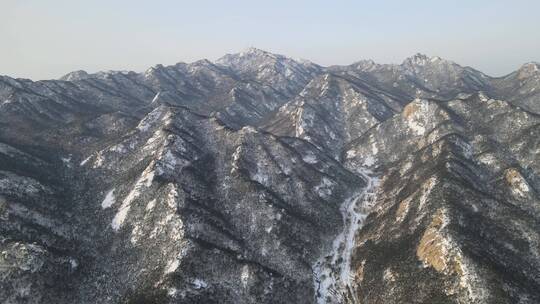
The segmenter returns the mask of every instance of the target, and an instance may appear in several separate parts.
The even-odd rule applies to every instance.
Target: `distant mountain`
[[[57,80],[35,81],[0,76],[0,303],[540,303],[540,65],[531,62],[505,77],[495,78],[444,59],[417,54],[396,65],[360,61],[351,65],[325,67],[252,48],[243,52],[224,56],[215,62],[205,60],[168,66],[156,65],[143,73],[112,71],[91,74],[78,70]]]

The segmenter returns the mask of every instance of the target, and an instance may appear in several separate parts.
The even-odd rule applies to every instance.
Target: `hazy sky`
[[[57,78],[70,71],[82,69],[90,72],[113,69],[142,71],[156,63],[171,64],[182,61],[189,62],[203,58],[216,59],[226,53],[237,52],[252,46],[298,58],[306,58],[322,65],[348,64],[361,59],[371,59],[381,63],[399,63],[406,57],[418,52],[453,60],[463,65],[468,65],[494,76],[500,76],[516,69],[525,62],[540,61],[540,0],[530,0],[406,1],[331,1],[305,0],[241,1],[227,0],[213,1],[199,0],[195,1],[77,0],[0,0],[0,74],[35,79]]]

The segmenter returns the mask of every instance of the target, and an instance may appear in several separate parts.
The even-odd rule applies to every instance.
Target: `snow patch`
[[[159,99],[161,92],[158,92],[154,97],[151,102],[152,103],[154,103]]]
[[[156,203],[156,199],[152,199],[154,200],[149,201],[145,209],[146,211],[150,211],[155,207]]]
[[[125,220],[128,213],[131,207],[131,203],[140,196],[143,187],[150,187],[153,181],[154,176],[154,172],[150,164],[145,170],[138,180],[133,188],[128,194],[123,201],[117,213],[113,219],[111,225],[114,231],[118,231],[122,225]]]
[[[238,163],[240,159],[242,151],[242,147],[240,144],[235,150],[233,154],[232,155],[233,160],[231,168],[231,174],[238,170]]]
[[[267,185],[267,184],[269,177],[263,172],[258,168],[257,172],[253,175],[253,180],[254,180],[258,182],[263,185]]]
[[[511,191],[513,195],[519,197],[524,198],[528,197],[528,193],[530,192],[530,187],[528,183],[518,170],[514,169],[515,168],[511,168],[506,170],[505,177],[510,187]]]
[[[90,156],[83,160],[80,164],[80,166],[83,166],[91,159],[92,155],[90,155]]]
[[[303,156],[303,161],[310,164],[314,164],[318,162],[316,156],[310,153]]]
[[[102,166],[104,161],[104,159],[101,151],[97,153],[96,159],[94,163],[93,168],[98,168]]]
[[[426,131],[424,126],[423,126],[419,123],[416,121],[410,121],[409,125],[412,130],[418,135],[423,135],[425,132]]]
[[[69,258],[69,262],[72,270],[77,269],[79,264],[77,260],[73,258]]]
[[[168,262],[165,268],[164,273],[164,274],[168,274],[173,272],[176,271],[180,264],[177,258],[173,260]]]
[[[244,288],[246,288],[248,284],[250,277],[250,272],[249,267],[248,265],[244,265],[242,268],[241,274],[240,276],[240,280]]]
[[[327,198],[332,194],[335,184],[336,183],[325,177],[323,177],[319,185],[317,185],[314,189],[317,194],[322,198]]]
[[[364,160],[364,166],[370,167],[374,165],[375,163],[375,158],[372,156],[371,155],[367,156]]]
[[[145,132],[149,130],[155,122],[157,122],[163,114],[166,108],[162,107],[158,107],[150,113],[137,125],[136,129],[142,132]],[[168,117],[162,117],[161,120],[165,120],[169,118]]]
[[[404,163],[401,167],[399,172],[401,173],[399,174],[403,176],[408,170],[412,168],[412,162],[408,161]]]
[[[203,289],[208,287],[208,284],[203,280],[196,278],[192,283],[193,287],[196,289]]]
[[[120,144],[115,145],[110,148],[110,151],[120,153],[126,153],[127,151],[127,150],[124,145],[125,144],[120,143]]]
[[[69,166],[72,158],[71,155],[67,157],[62,157],[61,160],[63,163]]]
[[[102,209],[106,209],[112,206],[115,202],[115,196],[114,194],[115,188],[114,188],[109,191],[108,192],[105,197],[101,204]]]
[[[12,103],[13,101],[14,100],[7,99],[3,101],[2,104],[2,105],[6,105]]]
[[[372,150],[372,154],[374,155],[378,154],[379,151],[377,145],[375,141],[373,141],[371,146]]]

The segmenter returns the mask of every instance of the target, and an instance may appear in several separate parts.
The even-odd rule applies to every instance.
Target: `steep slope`
[[[235,131],[225,128],[213,119],[195,114],[187,110],[160,106],[144,122],[148,127],[137,131],[120,142],[91,156],[82,166],[92,168],[93,182],[86,191],[92,196],[98,188],[103,195],[92,204],[99,210],[110,192],[114,194],[114,201],[95,218],[90,218],[88,225],[103,227],[97,233],[110,254],[106,269],[98,269],[112,277],[122,276],[121,285],[108,287],[118,295],[132,302],[146,296],[141,290],[183,301],[206,302],[270,302],[275,297],[287,302],[307,302],[311,296],[311,265],[321,239],[330,238],[339,226],[339,202],[353,186],[361,187],[363,181],[309,144],[293,138],[277,138],[248,127]],[[313,155],[307,163],[301,155]],[[292,292],[298,288],[306,293]],[[104,267],[100,261],[95,267]]]
[[[392,116],[394,111],[388,103],[393,98],[378,92],[374,92],[365,85],[352,82],[342,77],[330,74],[326,74],[313,79],[295,99],[279,108],[276,114],[270,117],[264,125],[265,129],[277,135],[293,136],[304,139],[325,150],[336,159],[340,156],[343,145],[348,141],[358,137],[370,128]]]
[[[348,152],[350,167],[368,157],[377,158],[377,167],[383,174],[375,208],[358,234],[353,267],[356,271],[357,295],[361,302],[418,303],[433,301],[440,303],[533,303],[540,299],[536,286],[540,283],[538,254],[538,188],[535,182],[539,173],[520,162],[521,154],[516,145],[508,145],[517,138],[529,137],[522,132],[536,127],[540,118],[520,110],[512,105],[478,94],[439,105],[432,102],[418,100],[408,105],[402,114],[381,125],[354,144]],[[394,137],[395,129],[402,130],[400,137]],[[374,156],[372,147],[382,150]]]

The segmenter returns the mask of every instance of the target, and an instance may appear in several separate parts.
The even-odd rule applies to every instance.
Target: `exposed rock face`
[[[367,60],[348,66],[324,67],[253,49],[212,62],[205,60],[165,67],[158,65],[141,74],[132,72],[70,73],[59,80],[37,81],[0,77],[0,301],[4,303],[540,303],[540,152],[540,107],[536,92],[540,89],[538,65],[532,63],[503,78],[494,79],[475,70],[440,58],[415,55],[400,65],[380,65]]]

